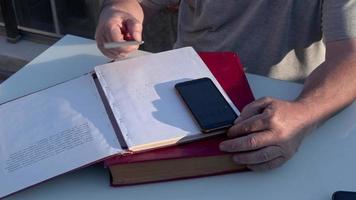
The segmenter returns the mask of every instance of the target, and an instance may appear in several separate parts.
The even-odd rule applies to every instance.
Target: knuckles
[[[254,136],[252,136],[248,138],[247,141],[247,145],[249,149],[256,149],[258,146],[258,141],[256,137]]]
[[[241,157],[236,159],[242,162],[245,160],[246,162],[253,159],[261,161],[263,163],[255,165],[249,165],[248,167],[254,170],[270,170],[278,167],[284,163],[294,155],[297,151],[302,138],[296,134],[302,131],[299,127],[300,120],[296,120],[293,114],[297,110],[293,107],[291,102],[286,102],[274,99],[270,97],[264,97],[246,106],[242,111],[241,116],[242,116],[252,110],[259,104],[266,102],[262,113],[263,117],[258,119],[262,120],[263,127],[266,127],[267,134],[272,134],[273,145],[278,147],[277,153],[282,156],[275,159],[276,155],[272,152],[264,151],[252,157]],[[231,143],[231,148],[235,151],[243,145],[243,148],[253,150],[261,148],[264,144],[263,139],[258,137],[258,133],[246,137],[246,139],[240,141],[235,148]],[[256,128],[242,121],[242,123],[231,129],[231,135],[238,135],[240,131],[244,133],[249,133]]]
[[[264,151],[260,153],[257,159],[263,161],[269,161],[271,157],[268,151]]]
[[[268,97],[263,97],[258,100],[259,101],[266,102],[270,102],[274,100],[272,97],[270,97],[266,96]]]
[[[240,127],[240,131],[244,133],[250,133],[250,132],[252,129],[251,125],[247,124],[243,124],[239,125]]]

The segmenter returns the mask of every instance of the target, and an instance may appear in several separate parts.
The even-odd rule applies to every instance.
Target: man
[[[220,149],[229,152],[235,152],[233,159],[236,163],[245,164],[252,170],[261,170],[272,169],[279,166],[291,158],[310,129],[354,101],[356,96],[356,0],[258,0],[254,1],[244,0],[181,0],[179,8],[179,19],[177,41],[174,47],[192,46],[198,51],[219,51],[228,50],[238,52],[247,71],[285,80],[302,80],[306,78],[302,93],[293,101],[284,101],[267,97],[259,99],[245,107],[240,116],[228,132],[230,139],[221,143]],[[142,27],[144,16],[146,20],[161,8],[180,2],[176,0],[142,0],[141,4],[135,0],[108,0],[104,3],[96,34],[98,46],[106,56],[113,58],[120,57],[139,47],[133,46],[111,50],[102,49],[103,43],[112,41],[133,40],[141,41]]]

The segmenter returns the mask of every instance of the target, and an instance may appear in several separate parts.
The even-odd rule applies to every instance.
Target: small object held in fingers
[[[144,44],[144,41],[119,41],[121,42],[116,42],[104,43],[104,48],[106,49],[110,49],[124,47],[134,45],[140,45]]]

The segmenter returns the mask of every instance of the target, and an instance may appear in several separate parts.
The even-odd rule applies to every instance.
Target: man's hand
[[[328,118],[333,114],[353,102],[356,98],[356,39],[347,39],[326,43],[326,57],[325,62],[312,72],[306,81],[300,95],[292,102],[278,100],[270,98],[263,98],[252,103],[243,110],[240,117],[235,124],[228,132],[228,137],[235,138],[221,143],[221,150],[229,152],[237,152],[233,157],[236,163],[245,164],[252,170],[260,170],[271,169],[279,166],[289,159],[297,150],[302,140],[309,129]]]
[[[138,45],[129,46],[113,49],[106,49],[103,47],[104,43],[113,42],[125,41],[129,40],[142,41],[142,32],[143,12],[140,6],[137,1],[133,0],[122,0],[111,3],[109,2],[103,7],[97,27],[95,36],[97,43],[98,48],[102,51],[103,54],[110,58],[114,59],[126,56],[129,52],[138,49]]]
[[[246,164],[248,168],[256,171],[276,168],[291,158],[298,148],[308,129],[313,122],[312,117],[308,112],[308,110],[303,104],[296,102],[291,102],[274,99],[269,97],[266,97],[255,101],[245,107],[241,113],[240,117],[235,121],[235,125],[228,130],[228,137],[234,138],[229,140],[225,141],[220,144],[220,150],[228,152],[237,152],[233,156],[233,160],[239,164]]]

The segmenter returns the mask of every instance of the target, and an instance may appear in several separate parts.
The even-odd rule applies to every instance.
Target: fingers
[[[114,42],[118,42],[128,40],[133,40],[142,41],[142,23],[137,20],[131,16],[127,16],[117,15],[117,16],[110,18],[110,20],[98,26],[96,34],[96,38],[98,47],[104,55],[112,59],[116,59],[119,58],[124,57],[129,53],[135,50],[140,46],[134,45],[128,46],[112,49],[104,49],[104,43]]]
[[[120,56],[121,52],[119,49],[108,49],[104,48],[104,44],[113,41],[118,41],[123,40],[123,36],[120,29],[118,25],[113,23],[107,23],[109,24],[105,24],[103,28],[98,28],[95,38],[96,36],[97,45],[98,47],[105,56],[112,59],[116,59]]]
[[[270,113],[265,109],[269,107],[269,105],[274,101],[273,99],[268,97],[264,97],[246,106],[241,113],[241,116],[236,120],[235,121],[235,125],[232,126],[228,131],[227,136],[231,138],[233,137],[237,137],[246,135],[254,132],[267,130],[271,128],[270,117]]]
[[[114,42],[124,41],[124,35],[122,31],[122,29],[119,24],[115,24],[113,25],[112,25],[106,29],[105,30],[105,43]],[[122,48],[108,49],[104,48],[104,52],[110,57],[108,58],[116,59],[126,57],[126,56],[129,51],[128,49]]]
[[[273,145],[277,142],[274,136],[274,134],[269,131],[262,131],[264,132],[259,132],[250,134],[245,136],[233,139],[227,140],[219,144],[221,145],[219,146],[221,151],[230,152],[238,152],[255,150],[268,146]]]
[[[116,24],[117,23],[113,24],[108,24],[105,29],[105,36],[106,42],[114,42],[123,41],[124,39],[124,32],[122,30],[121,24]]]
[[[268,117],[267,115],[263,113],[264,114],[258,114],[247,119],[243,121],[237,123],[230,128],[227,133],[227,136],[231,138],[235,137],[242,136],[249,134],[253,132],[261,131],[265,130],[269,128],[269,122]]]
[[[132,38],[129,38],[129,39],[137,41],[142,41],[142,32],[143,30],[142,23],[139,22],[135,19],[129,19],[126,21],[126,25],[128,33],[129,33]]]
[[[287,161],[286,160],[284,157],[279,157],[264,163],[257,164],[247,165],[247,169],[248,168],[254,171],[264,171],[274,169],[280,166]]]
[[[127,41],[131,40],[142,41],[142,24],[135,19],[131,18],[124,20],[122,26],[115,26],[108,35],[112,37],[109,37],[108,42],[112,42]],[[140,45],[129,45],[131,46],[127,46],[114,49],[110,50],[118,55],[122,56],[131,52],[138,49]]]
[[[238,164],[242,164],[253,165],[267,162],[275,159],[282,156],[282,151],[280,147],[276,146],[269,146],[259,150],[250,152],[242,153],[235,154],[233,157],[234,162]]]
[[[107,53],[104,48],[103,45],[105,41],[104,37],[105,35],[101,33],[101,29],[100,31],[98,30],[97,29],[95,36],[95,41],[96,39],[98,49],[107,57],[111,58]]]
[[[257,100],[245,106],[240,115],[235,121],[235,123],[238,123],[251,117],[258,114],[262,113],[265,107],[269,105],[269,103],[273,101],[273,99],[269,97],[264,97],[262,98]]]
[[[291,157],[297,150],[305,134],[305,120],[300,113],[301,108],[299,104],[295,104],[292,102],[278,100],[270,98],[262,98],[248,105],[241,113],[241,117],[236,122],[228,131],[228,135],[230,138],[234,137],[234,139],[226,140],[220,144],[220,150],[228,152],[240,152],[233,157],[236,163],[247,165],[251,170],[264,170],[276,168],[281,165]]]
[[[133,18],[130,18],[124,21],[124,26],[121,30],[123,31],[123,40],[129,41],[133,40],[138,41],[142,41],[142,29],[143,31],[142,23]],[[131,45],[121,48],[117,48],[123,53],[128,53],[138,49],[139,47],[139,45]]]

